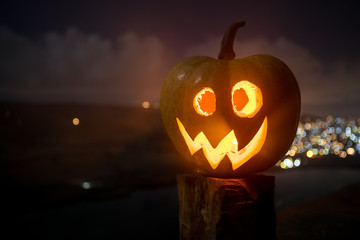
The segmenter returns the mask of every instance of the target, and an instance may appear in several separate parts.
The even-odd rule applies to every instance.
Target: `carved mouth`
[[[202,148],[204,155],[213,169],[217,168],[223,158],[227,155],[229,159],[232,164],[232,169],[235,170],[245,163],[259,152],[264,144],[266,138],[268,125],[267,118],[266,116],[261,126],[255,135],[249,143],[242,149],[238,150],[238,142],[236,138],[235,134],[233,130],[228,133],[214,149],[203,132],[201,132],[196,136],[194,140],[190,137],[180,120],[176,118],[179,129],[188,147],[191,154],[192,155]]]

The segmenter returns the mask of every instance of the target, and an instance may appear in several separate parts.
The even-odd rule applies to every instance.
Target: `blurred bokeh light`
[[[277,166],[283,169],[289,169],[295,167],[299,167],[303,161],[301,159],[306,159],[310,161],[316,161],[316,158],[321,158],[327,156],[336,156],[340,158],[346,158],[350,156],[354,156],[360,154],[360,119],[328,116],[325,118],[317,118],[305,117],[300,121],[294,141],[286,155],[278,162]]]

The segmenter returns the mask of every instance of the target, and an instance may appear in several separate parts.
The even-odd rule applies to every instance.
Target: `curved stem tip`
[[[231,25],[229,27],[225,33],[222,40],[221,45],[220,54],[219,52],[218,59],[228,60],[231,60],[235,58],[235,53],[233,49],[233,44],[237,29],[244,26],[245,25],[245,21],[241,21],[243,22],[238,22]]]

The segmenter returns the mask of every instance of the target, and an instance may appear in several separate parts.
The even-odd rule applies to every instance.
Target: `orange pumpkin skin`
[[[168,74],[163,84],[160,103],[163,121],[168,134],[178,151],[199,170],[205,171],[209,176],[224,177],[237,177],[266,170],[275,164],[288,150],[293,141],[297,129],[300,112],[300,93],[298,85],[294,76],[288,67],[281,60],[269,55],[254,55],[242,59],[224,60],[201,56],[191,57],[177,64]],[[253,156],[235,169],[227,154],[216,167],[212,166],[201,149],[192,154],[179,129],[177,118],[179,119],[192,140],[202,131],[214,149],[230,131],[234,131],[238,144],[238,150],[243,149],[255,136],[266,119],[267,123],[266,137],[259,151]],[[235,84],[244,80],[249,82],[260,88],[262,95],[262,106],[254,116],[248,117],[239,117],[234,112],[232,100],[232,90]],[[195,111],[193,101],[196,94],[204,88],[211,88],[214,92],[216,99],[215,111],[209,116],[200,115]]]

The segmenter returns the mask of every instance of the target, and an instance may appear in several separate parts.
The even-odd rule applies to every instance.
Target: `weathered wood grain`
[[[180,239],[193,240],[197,240],[204,239],[208,240],[223,239],[276,239],[276,220],[274,206],[274,183],[275,177],[262,175],[252,175],[245,178],[229,179],[216,178],[193,174],[184,174],[177,176],[179,203]]]

